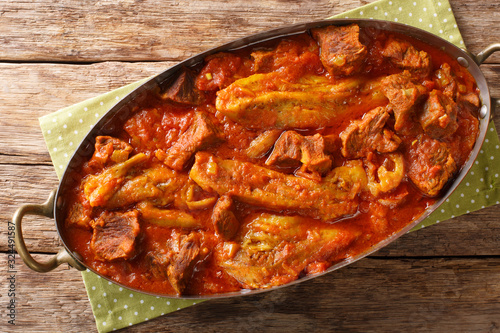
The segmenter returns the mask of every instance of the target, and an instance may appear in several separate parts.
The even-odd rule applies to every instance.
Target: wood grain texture
[[[15,164],[37,163],[41,161],[51,162],[39,127],[38,118],[65,107],[99,95],[133,82],[159,73],[173,65],[173,62],[130,63],[114,62],[105,62],[86,65],[52,64],[22,64],[0,63],[0,126],[2,130],[0,134],[0,163]]]
[[[46,64],[0,64],[0,85],[4,84],[8,88],[0,89],[0,128],[0,201],[2,205],[0,212],[0,221],[7,221],[21,204],[43,202],[53,188],[57,187],[58,181],[40,130],[37,118],[56,110],[160,72],[172,65],[174,62],[133,63],[106,62],[88,65]],[[436,255],[445,255],[447,251],[451,255],[498,254],[500,250],[498,239],[493,235],[500,235],[500,221],[496,219],[494,209],[491,214],[480,212],[457,219],[443,227],[438,227],[438,232],[430,231],[416,240],[438,245],[442,244],[439,238],[445,230],[447,239],[456,240],[452,243],[445,243],[439,251],[433,247],[420,247],[416,252],[411,250],[416,243],[410,242],[399,250],[391,250],[392,255],[403,256],[405,252],[417,255],[428,255],[434,251]],[[56,251],[60,244],[52,220],[27,216],[25,224],[27,228],[26,240],[33,251],[47,253]],[[500,97],[500,64],[488,64],[481,66],[490,84],[492,96]],[[488,224],[488,229],[493,231],[486,238],[481,231],[485,220]],[[5,251],[6,245],[2,240],[7,236],[0,234],[0,251]],[[500,132],[500,116],[496,115],[495,123]],[[26,96],[32,96],[33,100],[27,100]],[[406,236],[411,240],[416,236]]]
[[[0,30],[2,34],[0,38],[0,60],[19,61],[45,61],[90,62],[115,60],[126,61],[150,61],[181,60],[207,49],[247,35],[290,24],[322,19],[371,2],[360,0],[343,1],[337,0],[322,0],[306,5],[301,0],[229,1],[206,0],[202,1],[170,1],[136,0],[105,1],[88,0],[84,1],[58,0],[13,1],[1,0]],[[500,30],[490,28],[498,23],[497,0],[475,2],[460,0],[451,2],[467,46],[475,53],[489,44],[500,41]],[[498,61],[500,56],[495,55],[491,61]]]
[[[0,129],[0,164],[11,164],[50,163],[50,159],[39,127],[38,118],[65,107],[136,81],[159,73],[173,65],[175,62],[145,62],[138,63],[108,62],[85,65],[53,64],[13,64],[0,62]],[[481,67],[490,85],[491,96],[500,97],[500,64],[486,64]]]
[[[500,296],[500,258],[446,258],[412,259],[366,259],[340,270],[301,284],[254,296],[208,301],[126,329],[129,332],[218,332],[222,331],[241,332],[332,332],[364,332],[369,331],[392,332],[459,332],[496,332],[500,326],[498,294]],[[45,275],[34,273],[18,262],[17,283],[17,327],[8,327],[10,332],[96,332],[91,311],[79,272],[63,267]],[[0,261],[0,274],[5,277],[5,265],[2,257]],[[0,294],[6,295],[6,283],[1,283]],[[5,322],[0,321],[0,331],[6,330]],[[38,255],[39,260],[46,260],[48,255]]]
[[[194,1],[164,0],[87,0],[81,1],[57,0],[14,1],[0,0],[0,167],[0,224],[5,226],[18,206],[23,203],[42,203],[58,182],[38,125],[38,117],[162,71],[175,63],[199,52],[243,36],[289,24],[323,18],[369,3],[374,0],[330,0],[309,1],[287,0],[231,1],[202,0]],[[379,331],[390,332],[500,332],[500,283],[500,206],[497,205],[406,235],[370,257],[338,271],[305,283],[256,296],[206,302],[124,330],[130,332],[184,332],[255,331],[278,332],[344,331],[355,332]],[[96,332],[94,320],[79,271],[62,267],[44,275],[31,271],[17,258],[17,327],[6,326],[5,307],[7,299],[7,235],[2,231],[0,241],[0,332]],[[472,2],[468,0],[450,0],[466,45],[475,54],[492,42],[500,42],[500,4],[495,0]],[[45,260],[61,246],[53,220],[27,216],[23,222],[26,243],[37,259]],[[500,99],[500,54],[495,54],[481,67],[489,83],[491,95]],[[500,115],[493,120],[500,132]]]
[[[215,0],[193,1],[172,1],[136,0],[102,1],[89,0],[83,1],[57,0],[15,1],[2,0],[3,13],[0,17],[0,41],[5,47],[0,50],[0,60],[29,61],[55,61],[88,62],[116,60],[130,61],[155,60],[181,60],[187,57],[228,41],[254,33],[289,24],[324,18],[370,2],[356,0],[347,2],[322,0],[306,5],[301,1],[268,0],[264,1],[219,1]],[[26,28],[30,29],[31,34],[25,32]]]
[[[500,43],[500,37],[498,29],[492,29],[491,26],[497,26],[500,19],[500,11],[498,7],[498,1],[494,0],[478,1],[459,1],[449,0],[450,4],[456,18],[457,24],[460,30],[467,48],[472,53],[476,54],[492,43]],[[487,62],[496,63],[500,63],[500,55],[498,53],[489,58]]]
[[[6,280],[13,273],[7,273],[7,255],[3,252],[0,256],[0,275],[2,279],[0,286],[0,301],[1,305],[0,332],[96,332],[95,323],[80,272],[65,265],[45,275],[32,271],[23,264],[21,259],[16,256],[15,271],[15,280],[16,326],[7,323],[5,308],[12,298],[8,294],[9,285]],[[38,254],[33,257],[41,261],[47,261],[50,256]]]
[[[266,294],[248,298],[205,302],[166,317],[131,328],[129,332],[145,332],[163,329],[169,332],[176,332],[232,330],[250,332],[264,331],[269,332],[365,332],[369,331],[386,332],[473,332],[485,332],[499,327],[499,304],[495,295],[500,289],[497,283],[487,278],[500,275],[499,258],[478,260],[446,259],[364,260],[347,268],[301,284]]]
[[[498,216],[500,206],[498,205],[442,222],[434,226],[408,234],[373,255],[377,257],[422,257],[437,256],[441,257],[456,256],[500,256],[500,220]],[[23,204],[30,203],[41,203],[45,201],[51,190],[57,186],[57,179],[51,166],[39,166],[36,173],[31,172],[31,166],[25,166],[21,165],[16,167],[17,175],[10,172],[0,165],[0,179],[6,176],[10,185],[0,192],[0,201],[5,205],[0,212],[0,221],[6,223],[12,216],[16,208]],[[54,221],[45,217],[27,216],[23,221],[24,238],[31,252],[38,253],[56,253],[62,245],[57,233]],[[0,251],[7,251],[7,235],[3,233],[0,237]]]

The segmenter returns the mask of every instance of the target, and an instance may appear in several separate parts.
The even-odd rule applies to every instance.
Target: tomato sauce
[[[224,139],[207,144],[199,149],[222,161],[229,160],[247,163],[292,176],[298,171],[298,165],[266,165],[269,151],[259,158],[249,158],[247,150],[252,141],[270,128],[256,126],[250,127],[240,124],[215,107],[217,92],[231,86],[235,81],[259,73],[277,72],[288,85],[298,83],[308,75],[323,77],[333,84],[342,80],[342,76],[331,75],[322,64],[318,43],[308,34],[304,34],[265,43],[231,53],[218,54],[208,57],[202,67],[193,69],[196,74],[195,89],[202,95],[202,104],[186,105],[164,100],[156,95],[148,98],[148,105],[143,105],[111,136],[118,138],[132,147],[130,155],[145,154],[148,160],[141,165],[141,170],[158,168],[167,158],[172,148],[190,128],[200,112],[223,134]],[[268,214],[291,216],[299,215],[303,232],[286,241],[287,250],[280,252],[283,256],[297,257],[297,248],[310,246],[306,241],[312,232],[326,226],[334,226],[339,238],[328,253],[323,249],[307,255],[316,259],[302,267],[297,258],[286,262],[293,273],[289,275],[278,273],[268,279],[276,284],[287,282],[309,273],[317,273],[344,259],[363,253],[421,216],[440,197],[425,195],[406,172],[399,184],[393,189],[375,194],[366,190],[359,192],[351,199],[357,207],[353,213],[335,219],[325,220],[305,216],[304,209],[265,207],[251,204],[248,199],[235,197],[231,211],[242,228],[253,228],[253,217]],[[185,238],[192,228],[169,227],[139,218],[140,232],[136,239],[133,252],[125,258],[106,260],[94,252],[91,245],[95,229],[94,222],[74,223],[68,219],[62,232],[68,247],[81,255],[85,264],[96,272],[130,288],[156,294],[169,295],[179,294],[168,277],[150,273],[159,260],[155,255],[156,249],[168,250],[171,265],[182,244],[173,240],[179,232]],[[232,246],[241,247],[247,235],[239,234],[229,239],[223,239],[212,222],[214,202],[222,195],[215,190],[201,189],[193,184],[192,189],[196,202],[214,201],[202,210],[177,205],[176,199],[164,205],[158,205],[159,209],[174,208],[193,217],[197,224],[196,230],[201,232],[200,249],[193,267],[186,271],[188,276],[182,295],[205,295],[236,291],[253,286],[241,281],[221,264],[221,260],[239,257],[224,252]],[[361,75],[365,81],[400,73],[402,69],[390,62],[384,54],[384,47],[389,39],[393,38],[410,43],[418,50],[426,52],[432,61],[429,75],[418,82],[428,90],[437,89],[433,74],[445,64],[449,65],[458,84],[468,93],[477,94],[477,88],[471,75],[446,54],[421,41],[403,35],[368,29],[360,32],[360,41],[368,50]],[[342,143],[339,138],[353,121],[361,119],[367,112],[362,95],[349,112],[343,113],[325,126],[314,128],[285,128],[281,130],[294,130],[304,137],[319,135],[333,138],[328,156],[331,160],[331,169],[348,165],[351,158],[340,154]],[[475,142],[478,130],[477,107],[458,101],[457,132],[437,141],[447,146],[456,166],[453,173],[457,172],[467,159]],[[67,189],[68,195],[67,216],[74,205],[79,204],[89,221],[97,221],[104,210],[125,211],[137,209],[137,204],[120,207],[106,208],[93,206],[84,187],[89,178],[100,174],[111,167],[89,160],[71,175],[76,181],[73,188]],[[405,158],[405,172],[417,157],[412,155],[412,144],[424,134],[418,125],[396,133],[402,140],[396,152]],[[384,165],[390,172],[395,167],[386,153],[372,152],[361,158],[367,171],[371,165],[375,170]],[[187,161],[184,169],[176,171],[191,183],[190,171],[195,159],[194,154]],[[258,176],[243,167],[240,176],[244,182]],[[119,184],[130,180],[142,171],[135,171],[119,180]],[[303,191],[296,195],[308,201],[314,193]],[[269,92],[275,89],[275,81],[263,82]],[[391,115],[385,126],[392,130],[395,116]],[[414,107],[421,110],[425,100],[418,100]],[[381,182],[380,173],[374,173],[374,182]],[[438,177],[443,168],[438,164]],[[388,100],[383,98],[383,104],[387,106]],[[179,197],[180,188],[174,196]]]

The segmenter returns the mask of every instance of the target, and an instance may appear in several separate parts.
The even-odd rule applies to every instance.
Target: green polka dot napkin
[[[82,274],[99,332],[106,332],[139,323],[195,304],[193,301],[151,296],[125,289],[103,279],[91,272],[87,271]],[[90,129],[108,109],[145,80],[142,80],[94,98],[66,108],[40,118],[40,125],[57,174],[60,178],[74,150]],[[483,148],[477,160],[466,178],[445,204],[444,204],[418,227],[423,227],[498,203],[500,199],[499,184],[500,167],[494,163],[500,159],[500,143],[494,126],[490,125]],[[422,28],[442,37],[459,46],[463,46],[463,42],[448,1],[420,0],[414,2],[401,0],[381,0],[336,16],[340,18],[369,18],[396,21]]]

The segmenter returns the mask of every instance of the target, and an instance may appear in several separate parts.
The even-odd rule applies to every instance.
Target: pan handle
[[[477,54],[478,55],[470,54],[473,59],[477,64],[477,65],[481,65],[487,58],[495,52],[500,51],[500,43],[496,43],[488,45],[485,49],[484,49]],[[500,99],[496,98],[491,98],[492,111],[491,114],[490,121],[495,113],[498,114],[500,113]]]
[[[473,58],[475,62],[479,65],[480,65],[492,54],[497,51],[500,51],[500,43],[495,43],[488,46],[477,54],[478,55],[472,55]]]
[[[32,204],[23,205],[13,214],[13,222],[15,225],[15,244],[18,253],[27,266],[33,270],[39,272],[48,272],[54,269],[63,263],[67,263],[73,267],[81,271],[85,270],[84,266],[76,260],[67,252],[65,248],[61,248],[58,253],[46,262],[38,262],[31,256],[25,244],[22,232],[22,220],[25,215],[38,215],[53,218],[55,214],[53,214],[56,192],[54,189],[50,194],[46,202],[40,205]]]

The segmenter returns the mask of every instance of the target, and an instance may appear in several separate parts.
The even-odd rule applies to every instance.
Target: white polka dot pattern
[[[342,14],[342,17],[349,18],[372,18],[401,22],[421,28],[437,35],[458,46],[463,46],[463,41],[457,27],[454,16],[448,3],[443,1],[436,3],[432,1],[407,2],[400,0],[398,1],[379,1]],[[441,21],[436,21],[439,15]]]

